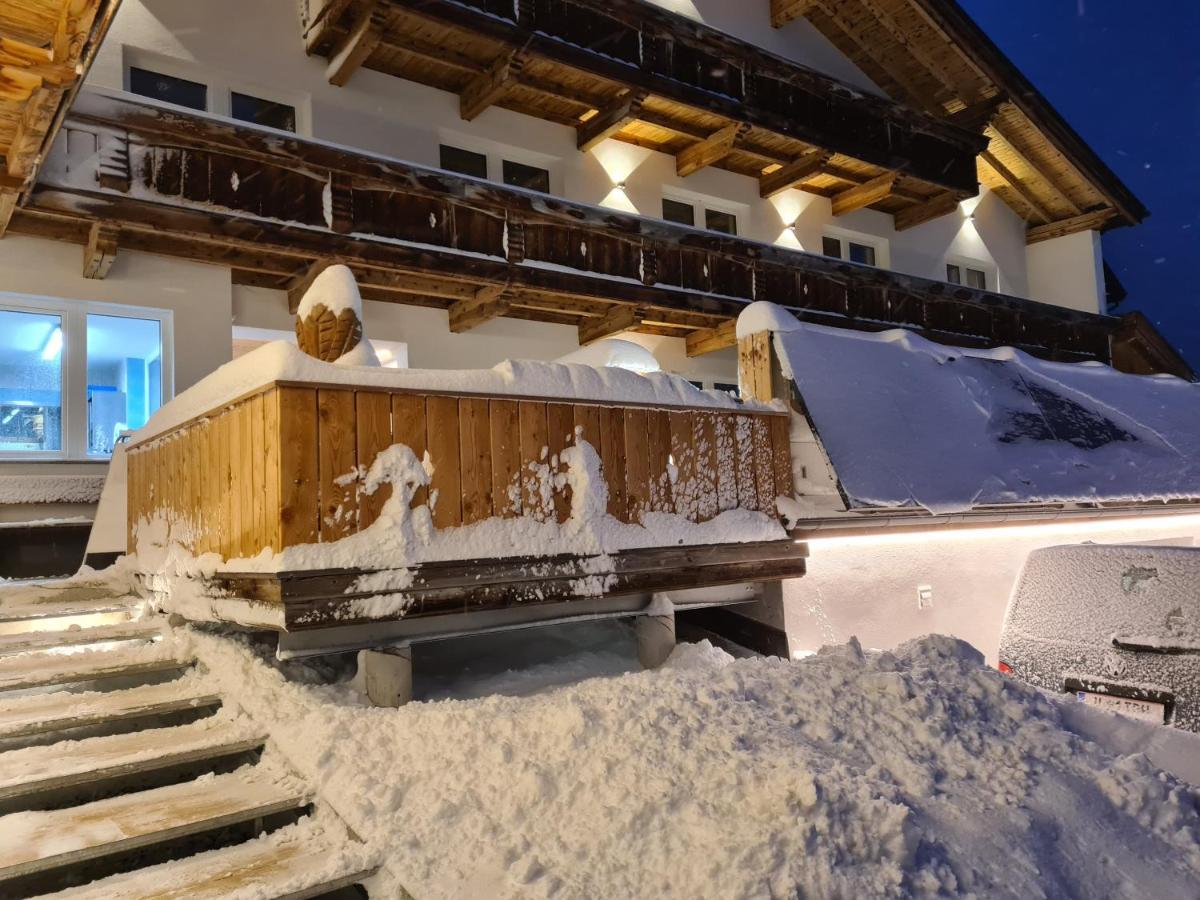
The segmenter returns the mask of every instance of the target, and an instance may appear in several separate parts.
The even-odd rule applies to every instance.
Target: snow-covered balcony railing
[[[80,242],[106,258],[127,248],[228,265],[236,282],[283,289],[296,287],[314,261],[335,259],[352,266],[366,298],[449,307],[451,328],[462,331],[498,315],[578,325],[582,343],[627,328],[694,339],[696,353],[734,343],[732,321],[748,302],[768,298],[810,321],[872,330],[896,324],[948,342],[978,346],[1011,345],[1060,359],[1110,359],[1110,338],[1119,320],[923,279],[603,209],[133,100],[90,93],[79,97],[13,231]]]

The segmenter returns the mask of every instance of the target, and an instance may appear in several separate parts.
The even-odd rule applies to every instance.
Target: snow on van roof
[[[786,331],[770,328],[786,376],[794,381],[851,508],[922,507],[936,514],[959,512],[982,506],[1066,502],[1146,502],[1200,498],[1200,387],[1172,376],[1134,376],[1098,363],[1059,363],[1040,360],[1012,348],[980,350],[941,345],[904,330],[867,333],[797,322]]]

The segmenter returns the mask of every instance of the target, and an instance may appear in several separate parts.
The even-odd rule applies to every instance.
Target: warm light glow
[[[1069,536],[1072,541],[1083,539],[1085,535],[1108,531],[1161,531],[1165,529],[1177,529],[1182,533],[1194,536],[1200,535],[1200,514],[1151,514],[1135,517],[1091,518],[1085,519],[1066,517],[1042,523],[1031,522],[1019,525],[1003,525],[922,530],[918,527],[913,530],[882,534],[841,535],[830,537],[815,536],[805,539],[811,549],[879,545],[896,545],[948,540],[994,540],[999,537]]]
[[[638,215],[639,211],[634,205],[621,185],[612,189],[600,202],[599,206]]]
[[[794,225],[806,209],[815,200],[815,195],[802,192],[794,189],[790,189],[774,196],[769,201],[774,207],[783,225],[789,227]]]
[[[796,234],[795,226],[794,225],[784,229],[776,240],[775,244],[786,248],[803,251],[804,249]]]
[[[604,170],[613,185],[624,185],[629,177],[653,152],[649,149],[610,139],[599,143],[591,152]]]
[[[965,218],[973,221],[975,213],[983,199],[983,193],[981,189],[980,194],[974,197],[964,199],[960,202],[959,207]]]

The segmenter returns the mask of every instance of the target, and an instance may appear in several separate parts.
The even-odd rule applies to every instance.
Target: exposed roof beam
[[[463,120],[471,121],[496,102],[515,84],[521,68],[521,59],[516,49],[510,49],[497,58],[488,68],[469,83],[460,95],[460,115]]]
[[[730,319],[714,327],[696,331],[687,334],[685,340],[687,357],[693,357],[720,350],[737,346],[736,326],[736,320]]]
[[[480,287],[473,298],[468,300],[460,300],[451,305],[448,311],[450,332],[462,333],[470,330],[495,318],[506,315],[511,309],[512,304],[505,296],[508,286],[504,284],[494,284]]]
[[[605,338],[613,336],[640,326],[645,317],[636,306],[620,305],[614,307],[602,317],[589,319],[578,325],[578,341],[581,347]]]
[[[676,168],[678,177],[686,177],[703,168],[723,160],[734,148],[735,140],[749,130],[747,124],[731,123],[695,144],[684,149],[676,157]]]
[[[1087,213],[1068,219],[1032,227],[1027,230],[1026,239],[1027,244],[1032,244],[1088,230],[1099,230],[1113,218],[1117,215],[1116,209],[1106,208],[1101,210]]]
[[[774,28],[779,28],[796,19],[804,17],[817,5],[816,0],[771,0],[771,23]]]
[[[306,54],[312,55],[327,38],[343,12],[350,6],[351,0],[325,0],[324,5],[319,9],[310,23],[304,35]]]
[[[979,158],[999,176],[1013,190],[1035,215],[1047,222],[1053,221],[1055,216],[1051,214],[1026,185],[1010,170],[988,151],[983,151]]]
[[[1053,195],[1076,216],[1083,212],[1079,206],[1060,189],[1045,172],[1024,154],[1009,136],[1004,133],[996,123],[992,123],[989,127],[993,140],[997,137],[1005,144],[1011,154],[1031,171],[1035,173]]]
[[[897,177],[896,172],[888,172],[864,183],[840,192],[832,198],[832,208],[834,216],[841,216],[881,201],[891,194]]]
[[[118,246],[119,228],[111,224],[97,221],[92,223],[89,233],[88,243],[84,247],[82,276],[90,279],[102,279],[106,277],[116,256]]]
[[[382,39],[386,18],[378,2],[373,0],[364,6],[350,31],[332,53],[327,69],[328,82],[337,86],[344,86],[358,69],[378,46]]]
[[[799,157],[775,171],[760,177],[760,196],[764,199],[768,199],[821,173],[829,161],[831,154],[820,150],[815,150]]]
[[[992,123],[998,113],[1000,107],[1008,100],[1002,95],[996,95],[968,106],[948,116],[947,120],[953,124],[971,131],[982,132]]]
[[[952,192],[946,192],[936,196],[925,203],[912,206],[898,212],[894,216],[894,226],[896,231],[903,231],[952,213],[959,208],[959,200]]]
[[[630,93],[617,99],[577,127],[577,146],[580,151],[587,152],[603,141],[613,136],[628,124],[636,120],[646,95],[637,93]]]

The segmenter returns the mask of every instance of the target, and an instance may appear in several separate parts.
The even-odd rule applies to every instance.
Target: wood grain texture
[[[357,463],[362,473],[367,472],[378,454],[392,444],[391,399],[387,394],[363,391],[357,391],[354,398]],[[384,484],[368,495],[360,491],[358,499],[358,530],[366,528],[376,520],[391,495],[392,488],[391,484]]]
[[[318,395],[319,450],[319,504],[320,538],[322,542],[334,541],[356,532],[358,524],[358,506],[356,468],[358,463],[356,441],[356,399],[353,390],[320,389]]]
[[[571,405],[563,403],[548,403],[546,408],[547,416],[547,431],[548,461],[552,475],[562,475],[567,467],[563,458],[563,451],[575,443],[576,411]],[[570,515],[572,500],[572,491],[569,485],[565,485],[560,489],[555,490],[553,495],[555,516],[560,523],[567,521]]]
[[[307,388],[281,387],[277,389],[279,414],[280,536],[283,547],[316,542],[319,538],[318,515],[319,496],[317,404],[316,390]]]
[[[553,478],[547,429],[547,403],[534,401],[520,401],[518,414],[519,444],[519,473],[523,514],[539,521],[548,521],[554,518]]]
[[[492,515],[503,517],[518,517],[522,511],[520,407],[517,400],[491,400],[488,405],[492,477],[491,475]]]
[[[492,515],[492,457],[490,439],[489,400],[463,398],[459,403],[460,466],[462,498],[462,521],[464,525],[484,520]]]
[[[428,448],[427,435],[426,398],[417,394],[393,394],[391,398],[392,412],[392,442],[408,446],[419,461],[423,461]],[[422,486],[415,490],[411,505],[414,509],[428,502],[428,489]]]
[[[427,401],[428,447],[434,469],[431,480],[431,501],[433,505],[433,520],[436,527],[441,528],[456,526],[462,524],[462,492],[460,450],[459,402],[455,397],[430,396]]]

